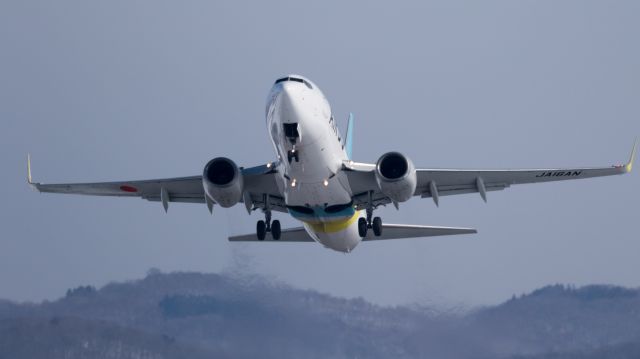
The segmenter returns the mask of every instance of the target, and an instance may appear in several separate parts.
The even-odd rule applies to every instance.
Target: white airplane
[[[373,217],[374,209],[391,203],[396,207],[414,196],[431,197],[437,206],[441,196],[478,192],[485,202],[488,191],[502,190],[514,184],[547,182],[623,174],[631,171],[636,151],[635,143],[629,162],[623,165],[597,168],[568,168],[509,170],[417,169],[408,157],[398,152],[385,153],[375,164],[353,162],[352,155],[354,119],[350,114],[345,138],[341,137],[328,101],[318,87],[306,77],[290,75],[276,80],[267,98],[266,123],[277,157],[276,161],[250,168],[239,167],[232,160],[222,157],[214,158],[206,164],[202,175],[178,178],[94,183],[44,184],[32,182],[30,159],[28,157],[28,183],[41,192],[61,193],[106,196],[136,197],[161,202],[166,212],[170,202],[205,203],[211,213],[215,204],[227,208],[243,202],[248,213],[260,209],[266,218],[257,222],[256,234],[229,237],[229,241],[263,241],[269,232],[273,241],[288,242],[318,242],[331,249],[342,252],[351,252],[361,241],[476,233],[476,229],[411,225],[383,224],[380,217]],[[302,223],[303,227],[282,229],[279,220],[271,220],[273,211],[288,213]]]

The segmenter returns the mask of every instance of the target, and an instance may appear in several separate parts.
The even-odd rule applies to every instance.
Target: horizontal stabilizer
[[[285,229],[281,230],[281,235],[280,239],[276,241],[272,240],[271,236],[268,234],[265,240],[262,241],[258,239],[255,233],[243,235],[234,236],[230,236],[227,240],[234,242],[252,242],[256,241],[265,242],[316,242],[308,235],[303,227],[297,227],[295,228]]]
[[[383,224],[382,232],[380,236],[375,236],[372,230],[368,231],[367,235],[363,240],[367,241],[374,240],[382,240],[407,238],[426,237],[447,235],[470,234],[477,233],[476,229],[470,228],[443,227],[433,226],[411,225],[387,224]]]
[[[381,235],[376,237],[371,229],[368,231],[367,236],[363,239],[364,241],[424,237],[464,234],[470,234],[477,233],[476,229],[468,228],[444,227],[413,225],[383,224],[383,229]],[[271,242],[314,242],[314,240],[308,235],[303,227],[298,227],[294,228],[281,230],[281,238],[277,241],[270,240],[269,234],[264,241]],[[231,236],[227,240],[234,242],[249,242],[260,241],[255,233],[243,235]]]

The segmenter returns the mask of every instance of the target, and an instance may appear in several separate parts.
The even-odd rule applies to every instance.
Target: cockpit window
[[[313,89],[313,86],[307,81],[303,79],[295,77],[285,77],[276,80],[275,83],[276,84],[287,81],[292,81],[296,82],[303,83],[310,89]]]

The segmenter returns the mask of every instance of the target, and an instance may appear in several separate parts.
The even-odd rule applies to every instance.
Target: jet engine
[[[403,202],[412,197],[415,192],[417,184],[417,179],[416,170],[412,162],[406,157],[400,153],[396,152],[390,152],[381,156],[376,165],[375,175],[377,183],[381,191],[394,202]]]
[[[203,184],[206,195],[222,207],[227,208],[233,206],[241,200],[243,191],[243,179],[241,171],[233,161],[227,158],[221,157],[210,160],[204,168],[203,175]]]

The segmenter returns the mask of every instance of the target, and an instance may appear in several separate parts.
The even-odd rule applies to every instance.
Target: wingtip
[[[31,156],[29,152],[27,155],[27,180],[29,184],[32,184],[31,166]]]
[[[32,178],[31,169],[31,156],[29,152],[27,155],[27,182],[31,187],[34,190],[38,190],[37,185],[37,184],[33,182]]]
[[[633,163],[635,162],[637,147],[638,139],[636,138],[634,142],[633,148],[631,154],[629,161],[625,166],[625,171],[626,173],[630,173],[632,171]]]

